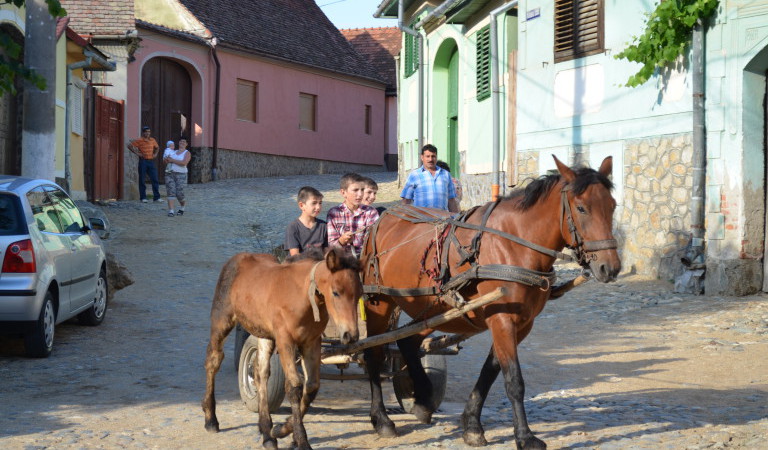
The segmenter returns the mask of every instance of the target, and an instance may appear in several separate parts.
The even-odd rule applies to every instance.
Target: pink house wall
[[[218,55],[221,65],[221,74],[218,147],[224,149],[363,164],[383,165],[385,149],[385,104],[384,85],[375,82],[347,77],[287,63],[281,63],[232,52],[219,48]],[[213,119],[215,88],[215,64],[207,47],[140,30],[142,46],[134,55],[136,60],[128,65],[128,96],[126,116],[126,137],[138,136],[141,113],[141,69],[148,60],[157,57],[173,58],[189,70],[192,81],[192,120],[195,132],[191,137],[191,146],[213,147]],[[238,78],[258,83],[258,123],[236,119],[236,84]],[[299,96],[300,92],[317,95],[317,131],[299,130]],[[365,104],[372,107],[371,134],[365,134]]]

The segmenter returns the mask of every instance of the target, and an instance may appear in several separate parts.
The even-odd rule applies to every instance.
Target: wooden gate
[[[124,105],[122,101],[117,101],[101,95],[97,94],[95,98],[95,128],[94,175],[93,198],[105,200],[122,198],[120,189],[122,185],[123,137],[123,127]]]

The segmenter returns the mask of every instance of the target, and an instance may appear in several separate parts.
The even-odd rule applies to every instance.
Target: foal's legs
[[[205,361],[206,379],[206,390],[202,403],[202,407],[205,417],[205,429],[210,432],[219,432],[219,424],[216,416],[215,385],[215,376],[219,369],[224,358],[223,345],[226,337],[234,327],[235,324],[231,317],[219,310],[212,310],[210,338],[207,348]]]
[[[253,373],[254,381],[257,386],[259,394],[259,429],[263,438],[263,446],[268,449],[277,449],[277,442],[271,435],[272,423],[271,414],[269,410],[268,385],[268,381],[270,373],[270,360],[275,348],[275,342],[270,339],[259,338],[258,343],[257,352],[258,370]]]
[[[320,351],[321,337],[317,338],[304,345],[299,349],[302,356],[302,365],[305,375],[305,379],[301,399],[298,420],[295,413],[290,416],[283,425],[274,429],[272,433],[273,437],[285,437],[296,429],[296,423],[304,430],[303,419],[310,405],[315,398],[319,390],[320,378]]]
[[[393,437],[397,436],[395,425],[387,415],[383,400],[380,376],[385,356],[383,345],[363,350],[371,389],[371,405],[370,416],[371,422],[380,437]],[[384,333],[388,329],[389,319],[394,309],[393,303],[383,301],[366,302],[367,317],[366,324],[369,337]]]
[[[281,437],[290,432],[291,426],[293,430],[293,437],[297,448],[302,449],[311,449],[307,438],[306,431],[303,425],[301,410],[303,385],[301,377],[296,366],[296,351],[295,343],[286,337],[277,339],[277,344],[280,355],[280,361],[286,376],[285,387],[287,396],[291,405],[292,414],[290,419],[279,429],[272,430],[272,437]]]

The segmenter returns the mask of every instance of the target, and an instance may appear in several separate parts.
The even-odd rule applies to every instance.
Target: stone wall
[[[625,270],[633,270],[638,273],[672,281],[682,269],[680,258],[690,238],[690,195],[692,183],[692,134],[686,133],[626,141],[624,145],[624,185],[623,204],[616,219],[617,237]]]
[[[356,172],[373,172],[386,170],[384,165],[368,165],[273,155],[222,149],[218,149],[217,164],[217,179],[226,179],[262,177],[307,174],[318,174]],[[192,160],[189,166],[189,183],[202,183],[212,181],[212,168],[213,149],[205,147],[191,148]]]

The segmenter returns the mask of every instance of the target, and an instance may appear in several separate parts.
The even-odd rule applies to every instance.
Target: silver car
[[[0,334],[23,334],[27,355],[34,357],[48,357],[52,351],[55,325],[74,317],[84,325],[98,326],[104,319],[107,307],[107,285],[105,252],[101,241],[94,229],[104,229],[104,221],[99,219],[85,220],[75,204],[61,187],[50,181],[0,175],[0,258],[2,265],[0,276]]]

